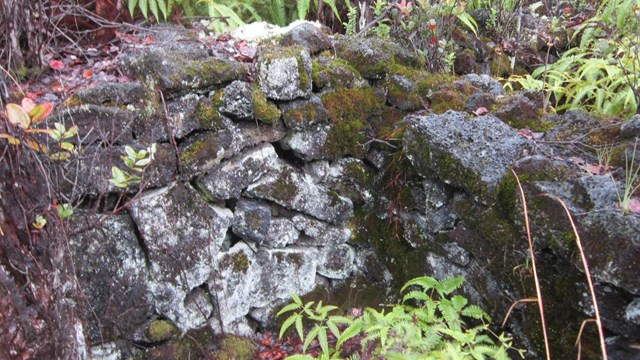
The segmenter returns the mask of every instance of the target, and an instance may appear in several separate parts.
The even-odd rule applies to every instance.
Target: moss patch
[[[160,342],[177,336],[180,332],[176,326],[171,322],[167,320],[153,320],[150,324],[146,331],[146,335],[150,342]]]
[[[256,86],[253,90],[252,94],[253,106],[254,112],[257,120],[267,124],[274,124],[280,118],[281,112],[276,105],[268,101],[260,89]]]
[[[218,349],[212,353],[212,359],[221,360],[230,360],[251,359],[256,348],[256,345],[251,340],[241,337],[233,335],[227,335],[218,342]]]

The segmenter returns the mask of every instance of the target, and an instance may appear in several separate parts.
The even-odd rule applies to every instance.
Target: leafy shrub
[[[511,339],[503,335],[494,336],[489,327],[490,317],[478,306],[468,304],[467,299],[460,295],[450,295],[463,284],[464,278],[460,276],[440,281],[430,277],[418,277],[407,282],[402,289],[405,294],[402,303],[388,307],[388,311],[366,308],[359,314],[348,316],[328,315],[338,307],[310,301],[304,305],[298,296],[292,295],[294,302],[283,308],[278,314],[292,313],[284,322],[281,328],[280,337],[293,325],[303,345],[303,354],[312,346],[319,344],[320,351],[315,355],[322,359],[338,359],[353,355],[346,345],[355,341],[360,345],[353,352],[388,359],[405,359],[422,358],[445,359],[508,359],[507,350],[512,349]],[[292,356],[287,359],[314,359],[310,354]],[[305,333],[305,322],[312,323],[311,329]],[[478,325],[468,326],[465,320],[469,320]],[[524,351],[516,350],[523,356]]]
[[[525,89],[546,91],[548,100],[553,101],[556,110],[581,109],[611,116],[620,116],[629,117],[638,112],[638,105],[640,101],[640,0],[604,0],[598,9],[596,15],[581,25],[574,35],[574,41],[579,39],[579,46],[565,52],[557,62],[540,67],[530,75],[510,78],[508,87],[516,82]]]

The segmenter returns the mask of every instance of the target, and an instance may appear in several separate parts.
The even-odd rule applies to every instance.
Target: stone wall
[[[326,288],[342,306],[372,305],[395,300],[392,295],[404,281],[416,276],[466,276],[465,293],[499,320],[514,301],[534,295],[517,191],[510,168],[518,170],[530,195],[548,191],[564,198],[577,214],[602,304],[606,327],[623,347],[640,336],[639,218],[614,211],[616,185],[603,177],[580,174],[550,148],[510,126],[552,125],[560,139],[575,123],[574,115],[542,117],[532,94],[503,99],[500,85],[487,76],[468,75],[461,79],[425,73],[413,53],[376,39],[331,37],[309,24],[298,26],[280,38],[259,46],[255,55],[239,54],[236,48],[179,28],[155,28],[155,43],[128,49],[119,66],[132,82],[100,84],[69,97],[55,119],[79,126],[83,152],[65,165],[68,177],[77,179],[69,190],[81,195],[88,208],[74,216],[72,247],[84,299],[86,335],[96,358],[134,353],[134,346],[121,346],[122,340],[146,347],[162,342],[149,329],[165,319],[181,333],[205,327],[216,333],[248,334],[275,326],[271,310],[285,303],[291,294],[319,296]],[[546,294],[554,340],[554,353],[569,354],[582,319],[592,314],[568,226],[554,201],[536,200],[530,205]],[[109,182],[112,166],[125,167],[120,159],[126,145],[140,149],[158,143],[156,158],[144,174],[142,184],[120,189]],[[535,356],[542,350],[534,305],[512,316],[508,330]],[[131,204],[117,215],[109,214],[124,190]],[[481,106],[491,109],[493,115],[470,115]],[[588,356],[595,351],[591,344],[583,350]],[[598,344],[589,332],[584,341]]]

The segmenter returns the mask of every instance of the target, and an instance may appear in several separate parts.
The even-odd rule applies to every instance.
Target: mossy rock
[[[260,48],[258,59],[256,61],[256,68],[259,86],[266,98],[276,100],[292,100],[299,97],[309,98],[312,88],[312,81],[311,77],[312,65],[309,50],[298,46],[264,46]]]
[[[213,343],[213,338],[211,333],[207,327],[202,329],[192,330],[188,331],[185,335],[180,338],[173,339],[158,346],[148,349],[145,358],[148,360],[171,360],[194,359],[205,359],[210,357],[209,345]]]
[[[68,107],[85,104],[90,104],[106,106],[115,106],[120,107],[132,104],[138,107],[145,102],[146,90],[142,83],[135,81],[126,83],[108,83],[100,84],[91,88],[83,89],[77,92],[64,101],[63,106]]]
[[[343,88],[362,87],[367,83],[362,78],[358,71],[354,68],[345,60],[328,56],[320,56],[312,61],[312,73],[311,73],[314,89],[334,88],[345,87]]]
[[[277,106],[268,100],[262,92],[259,87],[255,86],[252,93],[253,107],[254,113],[257,120],[264,123],[269,124],[275,124],[280,118],[282,112],[278,108]]]

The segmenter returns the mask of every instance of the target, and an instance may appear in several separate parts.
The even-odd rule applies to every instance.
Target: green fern
[[[440,281],[429,277],[419,277],[411,280],[403,287],[403,291],[409,290],[401,304],[386,307],[380,311],[369,308],[364,309],[362,316],[355,318],[328,314],[337,308],[333,306],[323,306],[321,302],[314,306],[314,302],[303,303],[298,296],[292,295],[294,302],[284,307],[278,314],[292,313],[284,322],[281,328],[280,337],[294,324],[305,352],[313,341],[317,340],[322,350],[319,359],[332,359],[340,357],[343,343],[358,336],[363,347],[375,345],[372,356],[388,359],[501,359],[508,360],[507,349],[513,349],[523,357],[524,350],[514,349],[511,345],[511,339],[503,335],[493,336],[486,321],[490,321],[489,316],[480,308],[474,305],[469,305],[467,299],[460,295],[448,296],[461,287],[464,279],[460,277],[445,279]],[[465,318],[480,320],[483,324],[473,327],[466,327]],[[287,359],[312,359],[307,355],[295,355]],[[305,336],[304,326],[307,322],[309,329]],[[437,294],[436,299],[429,295],[433,293]],[[329,334],[334,335],[330,340]]]

